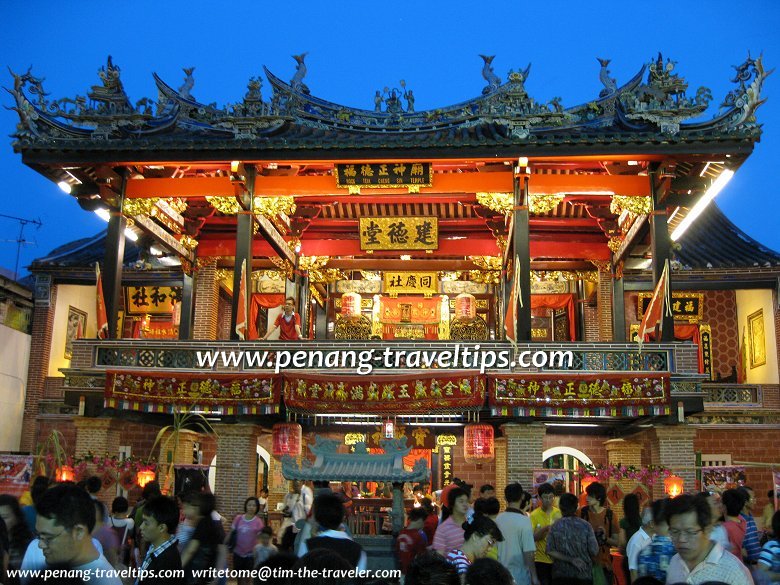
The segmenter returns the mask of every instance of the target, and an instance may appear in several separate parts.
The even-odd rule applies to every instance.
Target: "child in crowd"
[[[266,526],[257,533],[257,543],[254,549],[254,564],[255,568],[263,564],[271,557],[278,553],[277,547],[272,543],[273,531],[270,526]]]
[[[427,537],[423,529],[425,520],[429,514],[424,508],[413,508],[408,515],[409,521],[407,527],[399,533],[396,542],[396,552],[399,560],[400,568],[402,575],[406,575],[409,566],[413,559],[419,554],[425,551],[428,545]]]

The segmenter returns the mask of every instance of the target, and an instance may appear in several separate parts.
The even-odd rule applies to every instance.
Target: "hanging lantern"
[[[69,465],[64,465],[56,469],[56,482],[71,482],[75,480],[75,471],[73,467]]]
[[[456,296],[455,305],[456,318],[457,318],[469,321],[476,319],[476,300],[473,294],[463,293]]]
[[[361,316],[361,310],[362,298],[360,294],[352,292],[342,294],[341,305],[341,314],[343,318],[355,318]]]
[[[383,434],[384,438],[389,439],[394,438],[395,429],[394,428],[394,422],[388,418],[383,424]]]
[[[464,429],[464,458],[466,462],[473,463],[482,463],[494,460],[494,430],[492,426],[487,424],[469,424]]]
[[[301,455],[302,451],[302,426],[296,423],[278,423],[273,426],[272,433],[272,446],[273,456],[278,457],[288,456],[297,457]]]
[[[155,471],[149,470],[142,470],[137,472],[136,479],[138,486],[142,488],[150,482],[154,480],[156,475]]]
[[[669,475],[664,481],[664,485],[665,493],[671,497],[676,497],[682,494],[684,486],[684,481],[681,477],[674,475]]]

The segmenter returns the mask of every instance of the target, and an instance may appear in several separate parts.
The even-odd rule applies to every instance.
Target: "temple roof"
[[[728,219],[715,204],[711,204],[684,233],[679,242],[680,248],[674,253],[684,269],[707,269],[776,267],[780,266],[780,253],[769,249],[746,234]]]
[[[241,151],[243,161],[255,154],[288,153],[306,149],[308,157],[332,157],[335,150],[357,154],[398,149],[428,157],[452,148],[514,153],[521,144],[527,153],[580,146],[607,152],[636,151],[638,146],[660,150],[706,151],[705,143],[728,144],[731,151],[749,151],[761,132],[753,113],[761,105],[760,92],[766,75],[761,60],[749,58],[736,68],[735,87],[724,99],[720,109],[711,120],[691,122],[706,110],[713,96],[707,88],[699,87],[694,96],[687,96],[687,83],[675,71],[675,63],[659,55],[622,86],[609,76],[608,60],[599,59],[602,91],[587,103],[565,108],[557,97],[545,103],[534,100],[525,88],[531,70],[510,71],[503,82],[494,71],[491,57],[484,56],[482,75],[487,82],[480,96],[454,105],[418,112],[414,108],[414,94],[405,86],[376,92],[373,111],[345,106],[313,96],[303,81],[306,69],[305,54],[296,56],[297,71],[288,84],[265,69],[273,93],[269,102],[262,99],[262,79],[252,77],[242,101],[220,107],[198,102],[191,93],[195,82],[192,69],[185,69],[185,82],[177,91],[154,74],[159,99],[144,98],[132,103],[122,85],[119,68],[110,59],[98,72],[102,83],[93,87],[87,96],[49,100],[40,79],[28,72],[14,77],[13,98],[20,118],[13,147],[19,152],[76,157],[75,152],[133,152],[135,161],[148,159],[153,153],[189,154],[196,161],[198,151]]]
[[[370,454],[363,443],[355,444],[355,453],[340,453],[336,451],[341,442],[317,436],[315,445],[309,447],[316,456],[314,464],[305,459],[300,465],[290,456],[282,458],[282,474],[287,480],[320,481],[374,481],[415,482],[429,479],[430,471],[424,459],[417,461],[411,471],[406,471],[403,465],[403,457],[408,455],[411,450],[406,444],[406,439],[383,439],[380,443],[384,450],[385,454]]]

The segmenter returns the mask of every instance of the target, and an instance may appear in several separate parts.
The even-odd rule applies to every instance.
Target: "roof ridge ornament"
[[[495,55],[488,56],[479,54],[479,56],[483,59],[484,65],[483,63],[482,74],[483,78],[489,83],[482,91],[482,95],[486,95],[495,92],[501,85],[501,80],[495,73],[492,64]]]
[[[685,79],[673,72],[677,62],[667,58],[665,63],[659,51],[657,58],[649,62],[647,81],[633,91],[621,93],[621,104],[625,111],[625,116],[628,120],[648,122],[658,127],[663,134],[676,135],[680,132],[680,124],[685,120],[698,116],[706,110],[712,98],[711,90],[703,86],[698,88],[695,98],[689,98],[686,94],[688,84]]]
[[[189,68],[183,68],[183,72],[185,73],[185,78],[182,86],[178,89],[178,93],[185,98],[193,101],[197,101],[191,91],[193,87],[195,82],[194,78],[192,74],[196,67],[191,67]]]
[[[600,80],[604,86],[604,89],[599,93],[599,97],[602,98],[617,92],[617,83],[615,78],[610,77],[610,72],[607,68],[612,59],[603,59],[596,57],[601,66],[599,77]]]
[[[290,82],[290,85],[294,91],[303,93],[310,96],[310,89],[302,82],[307,72],[307,68],[305,64],[305,58],[308,54],[308,52],[304,52],[298,55],[292,55],[292,58],[296,61],[297,65],[296,70]]]

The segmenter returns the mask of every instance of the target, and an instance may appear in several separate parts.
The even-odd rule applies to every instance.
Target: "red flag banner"
[[[654,331],[655,327],[661,322],[665,305],[667,313],[671,315],[669,285],[669,264],[668,259],[665,263],[663,271],[655,288],[650,302],[640,324],[637,339],[640,351],[643,343],[649,332]]]
[[[146,412],[172,412],[177,406],[217,414],[273,414],[279,411],[279,378],[273,374],[265,376],[242,374],[219,374],[145,373],[121,371],[109,371],[106,376],[105,407]]]
[[[626,416],[665,415],[670,413],[670,374],[644,373],[635,372],[627,374],[567,374],[551,373],[529,374],[490,374],[488,403],[494,416]]]
[[[482,409],[485,396],[485,379],[478,372],[464,371],[456,374],[430,373],[414,375],[370,377],[362,376],[332,376],[324,375],[284,374],[284,397],[286,406],[299,412],[324,413],[366,412],[371,413],[413,413],[428,410],[447,412],[458,412]]]
[[[96,297],[97,319],[97,338],[104,339],[108,337],[108,322],[103,290],[102,279],[99,264],[96,263]]]
[[[240,282],[238,294],[237,313],[235,331],[241,341],[242,340],[246,339],[247,329],[247,288],[246,261],[245,259],[241,266]]]

